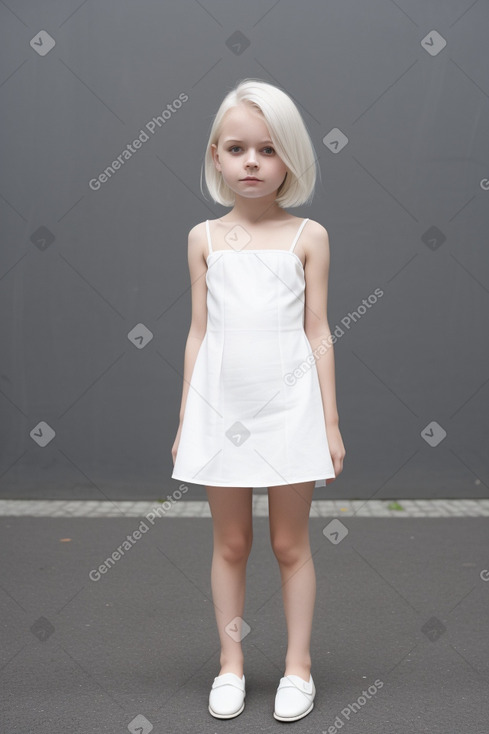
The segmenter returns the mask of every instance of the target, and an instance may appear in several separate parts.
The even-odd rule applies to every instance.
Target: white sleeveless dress
[[[304,301],[305,281],[303,265],[293,249],[308,219],[303,219],[290,249],[233,250],[212,250],[208,219],[206,225],[209,249],[207,260],[207,330],[197,355],[187,396],[180,440],[171,478],[202,485],[238,487],[267,487],[335,477],[327,439],[324,414],[316,362],[312,356],[312,348],[304,330]]]

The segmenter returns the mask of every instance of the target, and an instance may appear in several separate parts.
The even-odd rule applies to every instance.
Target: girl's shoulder
[[[295,222],[291,229],[300,227],[302,222],[307,219],[306,223],[304,224],[299,241],[307,255],[308,254],[308,250],[321,249],[329,245],[328,233],[326,228],[318,221],[305,217],[295,217]]]
[[[198,223],[192,227],[189,231],[189,236],[197,235],[205,231],[205,227],[206,223],[205,220],[203,221]]]
[[[303,245],[307,252],[307,254],[311,254],[315,252],[320,252],[325,250],[329,250],[329,235],[327,229],[322,224],[315,220],[310,219],[306,224],[303,231],[304,239]]]
[[[305,226],[310,234],[315,234],[320,236],[327,232],[326,228],[322,224],[315,220],[309,219]]]
[[[191,228],[188,233],[188,256],[192,258],[197,262],[201,259],[205,261],[207,245],[207,237],[205,225],[205,221],[198,223]]]

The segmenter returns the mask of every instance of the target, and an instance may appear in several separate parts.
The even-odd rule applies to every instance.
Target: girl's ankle
[[[234,674],[241,678],[244,673],[243,669],[244,665],[244,660],[231,660],[227,661],[221,658],[220,665],[220,669],[219,676],[229,672]]]
[[[285,676],[290,675],[298,675],[305,680],[309,680],[310,675],[311,671],[311,658],[307,659],[295,660],[285,660]]]
[[[240,668],[237,666],[223,666],[225,667],[221,667],[221,669],[219,673],[219,676],[224,674],[227,673],[234,673],[238,678],[242,678],[244,674],[243,669],[244,668]]]
[[[311,666],[295,665],[290,664],[285,667],[284,677],[291,675],[297,675],[305,681],[309,681],[311,673]]]

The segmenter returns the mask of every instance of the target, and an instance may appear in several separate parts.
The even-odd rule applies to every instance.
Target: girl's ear
[[[217,145],[215,144],[211,144],[211,147],[212,155],[215,166],[218,171],[220,171],[219,157],[218,156],[217,149]]]

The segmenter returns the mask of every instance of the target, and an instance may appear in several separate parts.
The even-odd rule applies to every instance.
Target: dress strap
[[[210,232],[209,224],[209,220],[206,220],[206,227],[208,243],[209,255],[213,252],[212,247]]]
[[[310,218],[305,218],[302,222],[291,246],[289,252],[293,252],[294,248],[305,225],[309,219]]]

